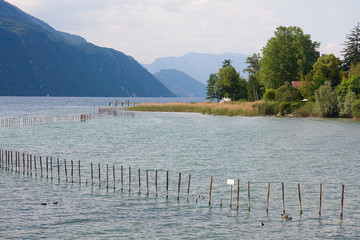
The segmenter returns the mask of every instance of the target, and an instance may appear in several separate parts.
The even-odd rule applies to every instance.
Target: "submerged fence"
[[[14,118],[16,117],[10,118],[0,118],[0,127],[21,127],[38,125],[55,124],[70,123],[79,122],[83,122],[94,119],[114,117],[128,117],[132,118],[136,116],[133,112],[129,112],[122,108],[99,108],[97,113],[86,114],[82,114],[70,116],[58,116],[36,117],[24,117]]]
[[[101,171],[101,164],[93,164],[92,162],[86,167],[85,171],[80,161],[77,161],[48,157],[43,158],[32,154],[0,149],[0,168],[6,171],[24,175],[24,176],[45,178],[60,183],[61,181],[88,185],[92,187],[102,188]],[[120,192],[124,191],[124,186],[127,185],[129,195],[132,191],[132,171],[131,166],[127,169],[120,165],[120,176],[116,177],[119,170],[113,165],[105,164],[106,173],[105,176],[106,182],[104,188],[116,190],[116,179],[120,177]],[[234,208],[235,204],[232,203],[233,197],[233,186],[236,186],[236,208],[238,210],[239,206],[240,180],[228,179],[226,183],[230,185],[230,194],[229,203],[230,209]],[[213,205],[212,201],[213,177],[211,176],[209,180],[209,194],[205,197],[198,194],[195,196],[196,202],[207,197],[209,206]],[[285,214],[285,189],[283,181],[281,184],[282,216],[283,220],[291,220],[291,217]],[[251,184],[249,180],[247,183],[247,209],[250,213],[251,205]],[[342,184],[340,198],[341,198],[340,207],[340,219],[343,219],[344,199],[344,193],[345,185]],[[301,186],[298,182],[297,190],[299,209],[299,214],[303,214],[301,191]],[[154,190],[155,198],[158,198],[158,170],[154,170]],[[137,168],[137,180],[135,192],[141,193],[141,170]],[[318,216],[321,217],[322,213],[322,204],[323,200],[322,195],[322,183],[319,186],[319,201]],[[266,212],[268,215],[269,209],[271,183],[267,182],[266,207]],[[182,176],[180,172],[178,174],[176,201],[180,201],[180,188],[182,181]],[[169,197],[169,171],[166,171],[165,200],[167,201]],[[187,179],[187,184],[186,201],[189,202],[191,182],[191,174],[189,174]],[[146,196],[149,197],[149,171],[145,169],[145,174]],[[128,171],[128,181],[126,184],[125,171]],[[224,206],[222,196],[220,199],[220,207]],[[86,172],[89,176],[86,177],[82,176],[82,172]]]

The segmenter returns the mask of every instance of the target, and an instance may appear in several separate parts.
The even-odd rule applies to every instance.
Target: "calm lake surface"
[[[123,116],[97,119],[81,122],[20,127],[0,127],[0,148],[42,156],[44,165],[46,155],[53,158],[53,180],[34,175],[30,176],[0,169],[0,239],[108,239],[129,238],[186,239],[190,238],[211,239],[318,239],[355,239],[360,237],[360,122],[346,120],[264,117],[227,117],[187,113],[135,112],[134,117]],[[0,97],[0,118],[15,117],[69,116],[97,112],[97,105],[107,106],[109,102],[128,100],[112,98],[62,98]],[[204,99],[186,99],[152,98],[145,99],[129,98],[131,102],[201,101]],[[285,201],[286,213],[293,217],[292,221],[284,221],[280,216],[282,209],[281,182],[285,185]],[[341,184],[345,184],[344,219],[340,221]],[[234,179],[232,209],[229,208],[230,188],[226,179]],[[236,180],[240,178],[240,207],[236,209]],[[300,183],[303,214],[299,214],[297,183]],[[267,182],[271,182],[269,210],[266,214]],[[75,160],[74,183],[70,182],[70,160]],[[124,167],[124,192],[120,191],[120,166]],[[213,179],[211,207],[207,206],[211,175]],[[319,186],[322,182],[322,214],[319,218]],[[57,181],[56,158],[60,158],[61,180]],[[90,183],[90,162],[94,163],[94,187]],[[169,171],[169,197],[166,201],[166,171]],[[68,162],[68,183],[64,178],[64,158]],[[78,182],[77,160],[81,161],[81,186]],[[112,172],[113,164],[116,172],[116,190],[113,189]],[[109,164],[109,190],[106,189],[106,164]],[[155,196],[155,169],[158,174],[158,197]],[[250,181],[251,208],[248,212],[248,181]],[[191,177],[189,202],[186,201],[189,173]],[[146,195],[146,169],[149,177],[149,196]],[[177,202],[179,171],[181,175],[180,198]],[[101,189],[98,183],[98,162],[101,167]],[[131,167],[131,193],[129,193],[129,167]],[[139,194],[138,169],[140,169],[141,185]],[[196,200],[196,194],[204,195],[205,199]]]

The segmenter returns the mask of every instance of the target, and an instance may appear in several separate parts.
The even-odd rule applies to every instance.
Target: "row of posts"
[[[13,159],[13,151],[11,151],[0,149],[0,168],[13,172],[21,173],[21,157],[19,152],[14,153],[15,157]],[[35,176],[38,174],[36,156],[34,155],[22,153],[22,174],[32,176],[33,172]],[[46,179],[48,179],[50,174],[50,179],[53,179],[53,157],[46,157],[45,163],[46,175]],[[344,218],[343,217],[344,193],[345,186],[342,185],[341,196],[340,219]],[[236,205],[236,209],[239,209],[240,180],[237,178]],[[124,191],[124,169],[121,165],[120,172],[120,190]],[[302,208],[300,183],[298,183],[298,191],[299,211],[301,216],[303,211]],[[322,184],[319,185],[319,217],[322,213],[321,209],[322,203]],[[70,162],[70,180],[72,184],[74,181],[74,163],[72,159]],[[169,194],[169,172],[166,170],[166,200],[168,200]],[[213,178],[211,175],[210,179],[210,183],[208,201],[208,205],[211,205]],[[267,214],[269,210],[270,190],[270,183],[268,181],[266,207]],[[90,182],[91,186],[94,186],[93,162],[90,162]],[[282,198],[283,214],[285,214],[285,190],[284,183],[282,183]],[[155,197],[158,197],[158,171],[155,169]],[[57,175],[58,182],[60,182],[60,159],[56,157]],[[146,195],[149,196],[149,175],[147,169],[145,173],[146,179]],[[178,176],[177,197],[178,202],[180,198],[181,172]],[[109,189],[109,165],[106,163],[106,189]],[[250,211],[250,181],[247,181],[248,211]],[[131,192],[131,166],[128,169],[128,191]],[[232,208],[232,197],[234,181],[228,183],[230,186],[230,208]],[[100,163],[98,163],[98,187],[101,188],[101,170]],[[139,168],[138,171],[138,193],[141,194],[141,173]],[[187,196],[187,201],[189,201],[190,186],[191,180],[191,173],[188,177]],[[64,165],[65,181],[68,181],[67,161],[64,158]],[[43,177],[43,167],[42,156],[39,157],[40,176]],[[81,186],[81,172],[80,161],[78,161],[78,182]],[[113,188],[115,192],[115,166],[112,164]],[[196,203],[200,197],[202,196],[196,196]],[[220,198],[220,206],[222,206],[222,198]],[[31,167],[34,166],[34,171]],[[86,179],[85,183],[88,184]]]
[[[68,123],[85,121],[86,120],[91,119],[91,114],[80,114],[82,115],[70,116],[65,116],[43,117],[35,117],[13,118],[0,118],[0,127],[14,127],[29,126],[38,125],[53,124]]]

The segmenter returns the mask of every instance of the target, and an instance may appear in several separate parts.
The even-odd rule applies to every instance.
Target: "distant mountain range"
[[[206,84],[210,74],[218,72],[218,68],[222,67],[222,63],[225,59],[229,59],[233,61],[232,64],[238,72],[240,72],[243,77],[247,78],[246,74],[242,73],[242,70],[246,68],[246,58],[249,56],[244,54],[231,53],[217,54],[195,53],[189,53],[181,57],[171,57],[157,58],[153,63],[149,64],[143,64],[144,67],[149,70],[153,74],[163,69],[175,69],[183,72],[189,75],[195,79],[201,82]]]
[[[206,97],[206,86],[202,83],[198,81],[190,76],[180,71],[173,69],[163,69],[153,75],[161,82],[171,91],[178,96],[185,97]]]
[[[55,96],[107,96],[118,97],[122,96],[153,97],[161,96],[168,97],[176,96],[135,60],[131,57],[112,49],[99,47],[87,42],[84,38],[63,32],[57,31],[44,22],[25,13],[7,2],[0,0],[0,96],[44,96],[48,95]]]

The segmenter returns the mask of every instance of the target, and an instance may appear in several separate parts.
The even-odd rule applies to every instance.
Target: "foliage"
[[[263,100],[268,101],[273,101],[275,100],[276,90],[274,89],[269,88],[271,89],[266,89],[266,90],[263,96]]]
[[[360,99],[356,100],[353,103],[351,108],[353,117],[358,118],[360,118]]]
[[[240,77],[240,74],[236,70],[231,64],[231,60],[224,60],[223,65],[215,75],[211,74],[208,81],[207,90],[207,99],[216,99],[218,100],[224,97],[227,97],[234,101],[247,98],[246,80]]]
[[[352,63],[348,72],[348,76],[351,77],[355,75],[356,75],[360,76],[360,62],[356,64]]]
[[[247,99],[250,101],[256,101],[262,98],[262,97],[264,93],[264,87],[262,83],[260,81],[259,74],[260,66],[259,62],[261,58],[259,54],[254,53],[251,57],[247,57],[246,62],[248,64],[247,68],[244,69],[243,72],[248,72],[249,76],[249,80],[248,80],[246,88],[247,88]]]
[[[276,108],[278,113],[282,114],[280,115],[285,115],[290,113],[291,111],[291,106],[290,102],[282,101],[284,102],[280,102],[277,104],[277,108]]]
[[[356,99],[356,95],[354,92],[350,91],[346,94],[344,101],[341,101],[341,97],[339,96],[338,95],[338,100],[339,116],[344,117],[351,117],[352,115],[351,106],[352,108],[353,103]]]
[[[260,69],[260,61],[261,57],[259,53],[252,53],[254,54],[250,57],[247,57],[246,62],[248,64],[247,68],[244,69],[243,72],[248,72],[249,75],[255,75]]]
[[[272,102],[266,101],[261,101],[254,104],[253,107],[258,109],[258,115],[264,116],[268,115],[272,115],[276,114],[276,102],[270,101]]]
[[[357,24],[346,37],[347,40],[344,43],[345,47],[343,51],[342,51],[344,58],[344,69],[347,70],[350,68],[351,64],[357,65],[356,64],[360,63],[360,22],[357,23]]]
[[[304,34],[301,28],[293,26],[288,27],[280,26],[275,30],[275,36],[268,40],[267,44],[262,50],[263,57],[260,61],[261,70],[260,71],[260,77],[262,82],[266,88],[274,88],[276,89],[281,86],[286,82],[290,83],[293,81],[300,80],[300,76],[306,74],[311,71],[313,65],[319,56],[319,52],[315,49],[319,48],[319,43],[311,41],[310,35]]]
[[[303,98],[312,99],[314,95],[314,91],[313,86],[314,82],[313,81],[313,76],[311,72],[310,72],[305,75],[302,75],[301,78],[301,87],[298,88],[300,91]]]
[[[314,103],[312,102],[307,102],[303,104],[299,106],[299,107],[292,111],[292,115],[298,117],[309,117],[313,116],[314,107]]]
[[[329,81],[327,81],[315,91],[315,107],[314,109],[315,113],[322,117],[333,117],[337,115],[338,111],[337,104],[337,99],[336,92],[332,89],[331,84]]]
[[[360,76],[358,75],[353,75],[353,76],[345,80],[344,80],[337,86],[336,91],[337,95],[339,96],[341,101],[344,101],[345,97],[349,91],[353,92],[357,95],[359,95],[360,93]]]
[[[288,102],[297,101],[301,100],[301,95],[300,90],[296,88],[291,86],[290,83],[286,82],[285,84],[277,89],[275,95],[275,100],[278,101],[283,101]]]
[[[312,75],[313,73],[313,79],[314,83],[313,90],[315,90],[319,87],[324,84],[325,81],[330,81],[332,86],[333,87],[337,86],[341,81],[341,75],[340,67],[341,63],[340,59],[336,57],[332,54],[327,54],[329,55],[322,55],[313,66]]]

